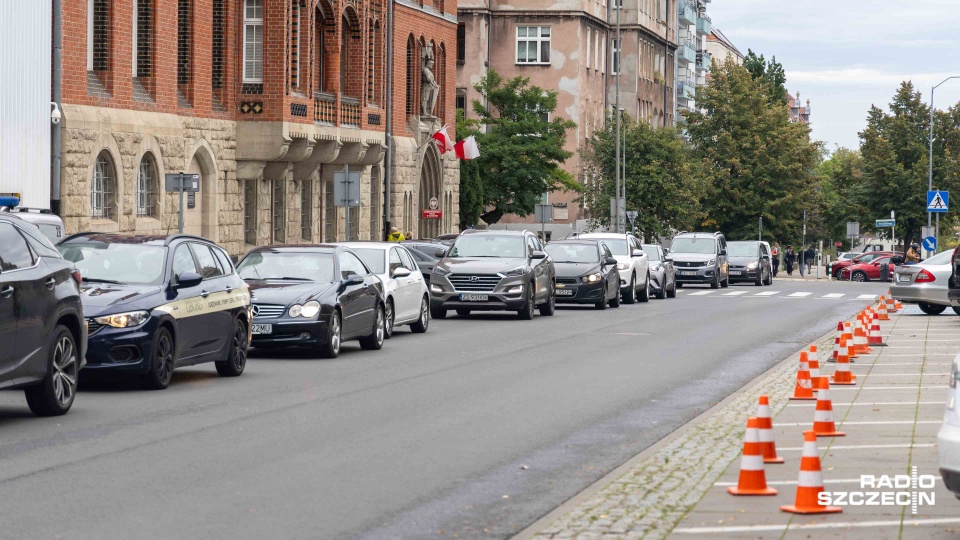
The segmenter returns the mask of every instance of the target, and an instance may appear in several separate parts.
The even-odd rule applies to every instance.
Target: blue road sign
[[[937,247],[937,239],[932,236],[927,236],[922,241],[922,246],[925,251],[932,252],[936,251]]]
[[[935,191],[928,191],[927,198],[927,211],[933,213],[944,213],[948,212],[949,204],[949,193],[946,191]]]
[[[875,228],[887,228],[894,227],[896,223],[894,219],[886,219],[882,220],[875,220]]]

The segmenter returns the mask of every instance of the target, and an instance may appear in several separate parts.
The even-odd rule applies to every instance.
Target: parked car
[[[889,280],[894,276],[896,267],[902,263],[902,258],[898,256],[888,256],[877,257],[868,263],[858,263],[846,268],[841,269],[839,279],[844,280],[848,280],[860,282],[875,281],[880,279],[881,267],[887,265]]]
[[[441,259],[435,255],[442,249],[444,252],[449,249],[450,245],[439,243],[433,243],[425,241],[403,241],[402,244],[408,249],[421,272],[429,289],[430,281],[430,277],[436,264]]]
[[[617,269],[619,273],[621,296],[624,303],[631,304],[637,301],[644,302],[650,301],[650,267],[649,260],[638,239],[631,234],[603,233],[587,233],[578,235],[578,239],[602,239],[617,261]]]
[[[756,286],[771,285],[773,279],[771,258],[769,245],[765,242],[759,241],[734,241],[727,244],[729,267],[729,278],[731,282],[753,282]]]
[[[925,313],[929,315],[936,315],[941,313],[951,306],[948,294],[948,283],[950,279],[952,268],[951,261],[952,251],[945,251],[915,265],[900,265],[895,269],[893,283],[890,287],[891,296],[904,303],[915,303]],[[953,307],[954,311],[960,315],[960,307]]]
[[[87,232],[68,236],[57,247],[66,260],[72,261],[82,275],[83,309],[89,331],[86,372],[137,375],[147,389],[164,389],[169,385],[175,368],[213,362],[220,376],[232,377],[241,375],[245,369],[250,331],[250,294],[247,286],[236,273],[227,253],[208,239],[187,235],[130,235]]]
[[[885,252],[873,251],[875,252],[864,253],[848,260],[838,260],[831,263],[830,267],[830,271],[834,278],[835,279],[841,279],[841,272],[852,265],[864,263],[869,263],[880,257],[887,256],[892,256],[896,254],[892,252]]]
[[[960,413],[958,409],[960,402],[960,355],[956,355],[952,364],[950,375],[948,392],[943,423],[938,433],[937,442],[939,457],[939,470],[945,487],[960,499]]]
[[[0,213],[0,389],[24,389],[29,409],[38,416],[53,416],[65,414],[71,407],[75,398],[79,370],[83,367],[87,344],[87,333],[80,296],[80,275],[70,263],[64,259],[37,227],[12,214]]]
[[[457,239],[448,252],[438,251],[437,256],[444,256],[435,266],[431,279],[431,317],[439,319],[446,317],[448,310],[453,309],[461,316],[468,315],[473,311],[517,311],[520,319],[531,320],[537,307],[541,315],[552,316],[555,311],[555,268],[536,235],[528,231],[494,231],[466,230]]]
[[[729,267],[727,257],[727,243],[722,233],[692,232],[682,232],[673,239],[670,250],[677,272],[677,281],[679,288],[686,284],[699,283],[708,284],[714,289],[729,286]]]
[[[615,308],[620,306],[621,301],[620,278],[618,271],[618,264],[607,244],[607,240],[589,239],[552,241],[546,245],[545,250],[551,258],[556,269],[557,277],[556,302],[561,303],[594,304],[597,309],[605,309],[608,305]]]
[[[422,333],[427,331],[429,324],[429,296],[428,287],[411,253],[405,246],[386,242],[347,242],[338,244],[352,249],[370,270],[381,279],[384,285],[385,309],[385,337],[389,339],[392,335],[396,326],[409,325],[414,333]]]
[[[295,347],[312,349],[325,359],[339,356],[343,341],[357,339],[364,350],[380,350],[384,342],[386,327],[384,285],[351,249],[336,245],[288,245],[260,247],[248,252],[237,266],[239,274],[252,289],[253,336],[252,345],[257,348]]]
[[[19,207],[2,207],[0,211],[13,214],[25,221],[36,225],[43,235],[47,237],[52,244],[56,244],[64,238],[65,234],[65,230],[63,222],[61,218],[48,209],[35,208],[18,206]]]
[[[651,288],[658,299],[671,298],[675,298],[677,285],[676,278],[676,271],[672,257],[669,256],[669,250],[658,245],[650,244],[643,244],[642,249],[647,254],[651,275]]]

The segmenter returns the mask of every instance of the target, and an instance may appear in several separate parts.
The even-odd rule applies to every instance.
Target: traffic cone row
[[[840,341],[841,343],[835,373],[830,379],[833,384],[846,385],[854,385],[856,382],[856,377],[850,372],[850,363],[848,355],[848,349],[846,339]],[[819,391],[820,386],[817,387]]]

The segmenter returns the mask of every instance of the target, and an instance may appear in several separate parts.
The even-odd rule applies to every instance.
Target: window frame
[[[217,257],[213,252],[211,246],[197,242],[190,242],[189,246],[192,253],[200,274],[205,282],[206,281],[225,277]],[[208,254],[212,260],[214,265],[213,268],[222,273],[220,275],[208,276],[203,269],[204,268],[200,260],[200,253],[202,253],[203,249],[206,249]]]
[[[515,65],[551,65],[552,37],[552,25],[540,26],[525,26],[517,25],[515,32]],[[522,41],[527,48],[527,53],[529,53],[529,43],[536,43],[536,61],[531,61],[521,60],[520,55],[520,45]],[[547,50],[546,59],[543,58],[543,46],[546,42]],[[529,35],[530,29],[536,29],[537,35],[533,37]],[[544,28],[548,31],[548,36],[543,36]],[[521,36],[521,29],[525,31],[526,35]]]
[[[241,50],[242,56],[242,83],[247,84],[262,84],[264,79],[263,77],[264,59],[264,43],[265,39],[264,30],[264,12],[265,6],[263,0],[244,0],[243,7],[243,25]],[[259,29],[259,46],[260,56],[259,60],[249,59],[247,50],[250,37],[249,33],[251,29]],[[248,62],[259,62],[259,76],[250,76],[248,73]],[[256,4],[259,4],[260,17],[250,17],[248,13],[251,7],[256,11]],[[256,65],[253,70],[256,71]]]
[[[2,273],[5,274],[31,269],[36,267],[39,263],[40,256],[34,251],[26,237],[20,229],[12,223],[6,222],[0,222],[0,227],[8,226],[13,232],[13,234],[19,235],[28,254],[31,259],[31,265],[27,266],[3,270]],[[0,256],[0,260],[4,260],[2,256]]]
[[[135,198],[136,203],[135,212],[136,217],[141,218],[157,218],[159,213],[158,205],[159,201],[157,185],[159,179],[159,175],[154,157],[150,152],[146,152],[141,158],[137,171]],[[144,171],[145,165],[152,177],[144,179]]]
[[[116,193],[112,189],[116,183],[116,167],[112,158],[106,150],[102,150],[95,159],[90,189],[91,219],[113,220],[113,209]],[[99,199],[99,205],[95,202]]]
[[[244,200],[243,203],[244,218],[243,226],[244,242],[249,245],[257,245],[257,189],[256,180],[244,180],[243,191]]]
[[[186,249],[187,254],[189,255],[194,267],[193,271],[199,275],[199,266],[188,242],[183,242],[172,248],[171,252],[170,267],[171,269],[170,282],[175,283],[178,277],[179,273],[176,272],[176,259],[177,253],[182,247]]]

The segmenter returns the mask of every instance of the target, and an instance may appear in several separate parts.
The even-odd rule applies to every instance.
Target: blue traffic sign
[[[881,220],[875,220],[875,228],[888,228],[895,227],[896,221],[893,219],[885,219]]]
[[[935,252],[937,249],[937,240],[934,236],[929,236],[922,239],[922,246],[925,251],[931,252]]]
[[[934,190],[932,191],[928,191],[927,198],[927,211],[933,213],[944,213],[948,212],[949,204],[949,193],[946,191],[938,191]]]

